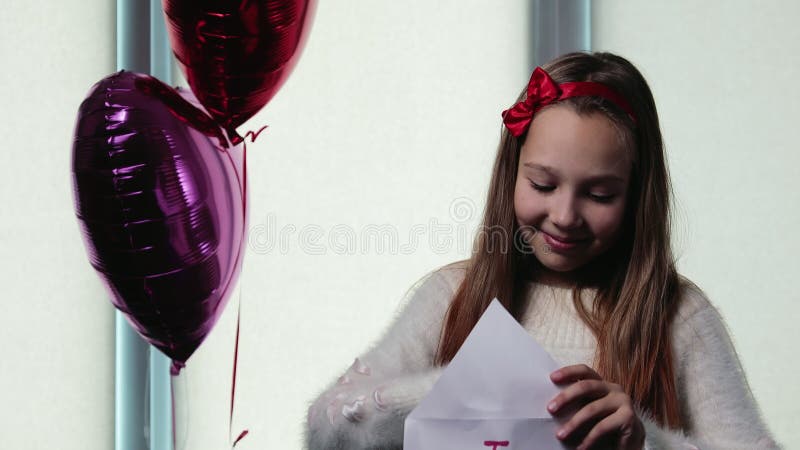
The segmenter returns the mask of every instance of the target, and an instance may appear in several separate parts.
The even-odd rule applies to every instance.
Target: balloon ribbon
[[[241,311],[242,296],[240,288],[239,297],[239,302],[237,314],[237,319],[232,381],[229,424],[229,440],[232,435],[232,429],[237,373],[238,353],[240,329]],[[247,209],[247,171],[246,167],[247,163],[247,141],[243,142],[243,187],[244,191],[243,200],[243,213],[246,214]],[[265,125],[255,132],[249,130],[245,135],[245,139],[250,138],[250,142],[254,144],[258,137],[268,126]],[[244,429],[231,444],[233,449],[245,436],[249,434],[249,430]],[[243,224],[246,224],[246,220],[243,220]]]

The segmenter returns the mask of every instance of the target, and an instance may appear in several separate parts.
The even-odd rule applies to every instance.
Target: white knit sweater
[[[328,386],[309,407],[305,443],[310,450],[402,449],[404,419],[429,391],[444,369],[433,365],[440,331],[446,310],[465,274],[465,265],[458,262],[428,274],[412,287],[397,317],[382,338],[364,354],[358,357],[350,368]],[[780,449],[772,438],[760,415],[725,325],[718,312],[699,289],[688,282],[683,288],[682,301],[673,326],[673,343],[677,365],[677,389],[687,427],[681,432],[664,429],[640,412],[640,418],[645,425],[647,450],[666,449]],[[595,337],[575,313],[570,289],[531,283],[528,288],[528,303],[520,323],[559,364],[566,365],[583,363],[591,366],[596,345]],[[591,289],[582,300],[588,301],[592,293]]]

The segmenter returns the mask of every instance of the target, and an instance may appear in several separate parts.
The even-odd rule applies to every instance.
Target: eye
[[[532,188],[538,191],[544,192],[548,192],[552,191],[555,187],[551,186],[545,186],[537,184],[530,180],[530,184]]]
[[[589,194],[589,197],[596,201],[600,203],[607,203],[611,202],[614,198],[616,196],[612,195],[603,195]]]

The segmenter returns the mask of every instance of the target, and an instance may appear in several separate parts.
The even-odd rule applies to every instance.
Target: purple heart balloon
[[[240,271],[246,222],[244,157],[240,147],[228,148],[220,128],[207,116],[193,105],[188,91],[182,92],[190,101],[151,76],[122,71],[107,77],[94,85],[79,109],[73,147],[73,179],[75,207],[91,263],[98,272],[111,293],[112,301],[141,336],[172,359],[174,371],[178,370],[201,344],[219,318]]]

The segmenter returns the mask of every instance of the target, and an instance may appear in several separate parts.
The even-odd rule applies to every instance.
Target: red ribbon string
[[[235,400],[236,378],[237,372],[238,352],[240,328],[241,306],[241,289],[240,292],[239,305],[237,313],[237,320],[235,344],[232,383],[230,408],[229,429],[229,440],[232,435],[232,424]],[[234,448],[239,441],[250,432],[245,429],[239,435],[232,443],[232,448]]]
[[[229,425],[229,439],[231,439],[232,433],[232,428],[235,400],[235,395],[237,375],[238,354],[241,316],[242,295],[240,286],[239,297],[239,303],[238,307],[234,355],[232,379]],[[242,210],[245,217],[242,222],[245,227],[243,231],[243,239],[246,239],[247,189],[247,144],[246,139],[250,137],[250,142],[254,144],[258,137],[268,126],[265,125],[255,132],[249,130],[245,135],[243,145],[243,166],[242,170],[243,174],[242,180],[243,198],[243,206]],[[245,436],[249,434],[249,430],[245,429],[232,442],[233,449]]]
[[[243,183],[244,187],[243,206],[243,211],[246,211],[247,203],[247,168],[246,170],[247,162],[247,144],[246,139],[249,138],[251,143],[255,143],[260,134],[269,127],[266,124],[254,132],[251,130],[246,133],[244,138],[243,149]],[[246,233],[242,235],[244,240],[246,237]]]

